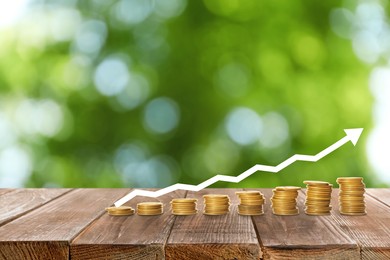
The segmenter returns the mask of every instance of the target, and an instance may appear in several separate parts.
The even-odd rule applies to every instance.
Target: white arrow
[[[239,175],[235,176],[217,175],[197,185],[182,184],[178,183],[156,191],[149,191],[136,189],[114,203],[117,208],[136,196],[157,197],[168,193],[177,190],[199,191],[219,181],[221,181],[237,183],[248,177],[257,171],[272,172],[276,173],[280,171],[296,161],[305,161],[316,162],[345,144],[350,140],[355,146],[364,128],[356,128],[354,129],[344,129],[346,136],[322,151],[315,155],[306,155],[296,154],[276,166],[270,166],[257,164]]]

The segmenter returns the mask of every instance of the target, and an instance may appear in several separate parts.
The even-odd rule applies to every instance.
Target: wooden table
[[[137,197],[127,204],[135,207],[139,201],[162,201],[166,210],[162,216],[140,216],[114,217],[106,214],[104,209],[132,189],[0,189],[0,259],[165,259],[314,259],[390,259],[390,189],[367,189],[366,201],[368,214],[364,216],[344,216],[339,214],[337,198],[338,191],[334,189],[332,198],[333,212],[327,216],[309,216],[303,213],[305,190],[300,191],[298,200],[301,214],[296,216],[276,216],[271,213],[270,205],[271,189],[258,189],[266,195],[265,215],[252,217],[237,215],[236,210],[238,201],[235,192],[242,189],[208,189],[197,192],[176,191],[156,199]],[[173,198],[186,197],[198,197],[198,210],[203,208],[202,194],[215,193],[228,194],[232,200],[231,213],[221,216],[206,216],[200,213],[192,216],[172,216],[169,209],[169,203]]]

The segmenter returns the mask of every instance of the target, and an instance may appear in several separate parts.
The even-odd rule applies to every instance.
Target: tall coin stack
[[[273,214],[278,215],[295,215],[299,214],[299,210],[297,207],[297,202],[298,192],[301,188],[300,187],[290,186],[281,186],[274,189],[273,190],[273,195],[271,199],[272,205]]]
[[[197,213],[197,207],[196,209],[197,203],[197,199],[191,198],[181,198],[179,199],[173,199],[171,202],[171,206],[172,214],[175,215],[192,215]]]
[[[221,215],[226,214],[229,212],[230,200],[228,195],[213,194],[203,195],[204,201],[204,214],[207,215]]]
[[[155,215],[159,215],[163,213],[163,204],[160,202],[143,202],[137,204],[137,211],[138,215],[148,216]]]
[[[321,181],[303,181],[307,186],[305,206],[305,213],[308,215],[324,215],[329,214],[332,208],[330,204],[331,202],[332,186],[330,183]]]
[[[235,194],[239,196],[240,203],[238,206],[238,214],[243,215],[260,215],[264,214],[263,207],[265,200],[264,196],[261,192],[257,191],[240,191]]]
[[[362,177],[341,177],[336,179],[339,186],[339,199],[340,213],[346,215],[366,215],[365,206],[364,196],[365,190],[365,185]]]

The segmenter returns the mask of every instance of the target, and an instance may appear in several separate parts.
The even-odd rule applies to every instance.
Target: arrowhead
[[[363,128],[355,128],[351,129],[344,129],[345,132],[348,138],[352,143],[355,146],[358,141],[359,138],[363,130]]]

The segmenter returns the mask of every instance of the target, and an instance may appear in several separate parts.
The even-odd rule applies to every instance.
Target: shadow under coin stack
[[[297,215],[299,214],[299,210],[297,207],[297,202],[298,192],[301,188],[300,187],[290,186],[281,186],[274,189],[273,190],[273,195],[271,199],[272,205],[273,214],[278,215]]]
[[[321,181],[303,181],[307,186],[305,206],[305,213],[308,215],[325,215],[330,214],[330,211],[332,208],[330,204],[331,202],[332,186],[330,183]]]
[[[171,202],[171,206],[172,214],[175,215],[192,215],[197,213],[197,207],[196,209],[197,203],[197,199],[191,198],[181,198],[179,199],[173,199]]]
[[[260,215],[264,214],[263,207],[263,206],[265,202],[264,196],[261,192],[257,191],[240,191],[235,193],[238,195],[240,202],[238,206],[238,214],[243,215]]]
[[[107,211],[109,215],[116,216],[124,216],[133,215],[134,213],[134,209],[132,207],[126,206],[121,206],[119,207],[110,207],[106,208],[106,212]]]
[[[139,215],[146,216],[159,215],[163,213],[163,204],[160,202],[143,202],[137,204],[137,214]]]
[[[203,196],[204,200],[204,212],[202,212],[206,215],[221,215],[226,214],[229,212],[230,200],[228,195],[210,194],[209,195],[205,195]]]
[[[341,177],[336,179],[339,186],[339,197],[340,213],[344,215],[366,215],[365,206],[364,196],[365,190],[365,185],[362,177]]]

